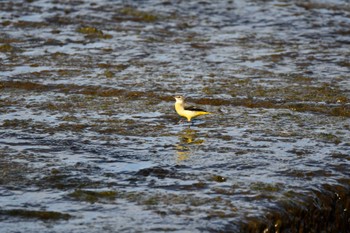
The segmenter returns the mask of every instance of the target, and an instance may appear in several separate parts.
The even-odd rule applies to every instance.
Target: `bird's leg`
[[[185,121],[182,119],[181,118],[178,122],[178,124],[183,123]]]

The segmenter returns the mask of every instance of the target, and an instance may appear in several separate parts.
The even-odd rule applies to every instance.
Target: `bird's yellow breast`
[[[209,112],[203,111],[197,111],[189,110],[185,110],[183,104],[177,103],[175,103],[175,109],[178,114],[183,117],[187,118],[188,121],[191,121],[191,117],[192,118],[202,115],[210,114]]]

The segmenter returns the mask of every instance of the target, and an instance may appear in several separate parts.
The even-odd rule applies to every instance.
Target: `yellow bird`
[[[188,122],[190,122],[192,118],[202,115],[211,114],[211,113],[202,109],[192,106],[185,106],[185,98],[182,96],[176,96],[174,97],[176,101],[175,104],[175,109],[178,114],[179,115],[183,117],[187,118]]]

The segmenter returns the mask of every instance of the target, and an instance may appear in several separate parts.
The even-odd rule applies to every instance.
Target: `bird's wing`
[[[199,111],[206,112],[206,111],[200,108],[193,106],[185,106],[184,110],[185,109],[186,110],[195,111]]]

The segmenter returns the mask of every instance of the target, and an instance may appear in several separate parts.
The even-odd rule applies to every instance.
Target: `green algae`
[[[296,6],[304,8],[307,10],[311,11],[317,9],[326,9],[336,11],[340,11],[345,9],[346,11],[350,11],[350,8],[346,5],[329,3],[305,2],[298,2],[296,5]]]
[[[13,26],[15,27],[22,28],[41,28],[46,27],[49,25],[45,22],[41,22],[27,21],[16,21],[18,22],[13,22]]]
[[[335,135],[330,133],[321,133],[317,135],[317,139],[318,138],[323,141],[332,143],[336,144],[340,144],[341,142],[341,141],[338,136]]]
[[[36,180],[35,184],[39,187],[43,187],[48,188],[48,187],[60,190],[78,189],[89,188],[96,188],[100,186],[101,182],[97,181],[94,181],[85,176],[75,178],[68,172],[60,170],[56,170],[55,172],[49,171],[49,174],[48,174],[40,179]]]
[[[88,37],[94,38],[107,39],[111,39],[112,37],[112,35],[103,33],[103,31],[98,29],[94,27],[91,27],[87,26],[85,27],[81,27],[76,30],[79,33],[85,34]]]
[[[34,91],[44,91],[46,88],[46,92],[49,88],[48,87],[42,84],[26,81],[27,82],[18,82],[20,81],[11,82],[1,81],[0,84],[0,88],[3,89],[20,89]]]
[[[69,214],[52,211],[38,211],[23,209],[17,209],[1,210],[0,208],[0,215],[10,216],[14,217],[27,218],[36,219],[44,221],[51,221],[64,220],[68,220],[73,217]]]
[[[199,100],[192,101],[199,104],[207,105],[220,106],[230,105],[243,106],[250,108],[266,108],[285,109],[289,109],[294,111],[303,112],[310,112],[319,113],[327,115],[347,117],[350,117],[350,107],[347,105],[340,105],[336,106],[332,105],[312,103],[304,102],[306,103],[297,103],[289,102],[277,101],[273,99],[268,100],[248,98],[246,99],[235,99],[231,100],[221,99],[213,99],[203,98]],[[333,102],[337,102],[338,97],[331,97]]]
[[[172,194],[152,193],[129,191],[94,191],[78,189],[67,195],[77,201],[80,201],[92,203],[103,203],[107,202],[109,203],[114,202],[119,199],[123,199],[151,209],[156,212],[161,211],[163,215],[172,214],[183,215],[187,215],[197,211],[194,207],[204,207],[203,211],[211,218],[215,217],[220,218],[226,218],[236,214],[237,208],[230,202],[219,197],[211,198],[197,197],[192,194]],[[214,206],[215,210],[205,208],[208,204]],[[219,215],[217,211],[225,212],[225,214]],[[225,208],[218,208],[224,203]],[[178,210],[174,211],[175,207]]]
[[[257,191],[268,192],[279,192],[283,189],[283,185],[281,184],[272,184],[260,182],[255,182],[250,185],[251,190]]]
[[[141,22],[146,22],[150,23],[159,20],[160,17],[157,15],[151,12],[141,11],[135,8],[131,7],[125,7],[121,9],[119,11],[121,15],[128,16],[128,20],[136,21]]]
[[[142,201],[142,205],[147,205],[145,206],[153,205],[157,205],[159,202],[159,198],[156,196],[153,196],[149,197],[145,199]]]
[[[226,210],[213,210],[207,213],[206,219],[210,220],[211,219],[218,219],[233,218],[237,216],[238,216],[237,211],[238,210],[234,208],[234,209],[228,211]]]
[[[104,63],[100,63],[96,65],[100,68],[106,69],[108,72],[108,70],[112,70],[118,72],[122,71],[128,68],[130,66],[126,64],[114,64]]]
[[[188,215],[197,212],[199,207],[204,207],[204,209],[200,210],[204,213],[209,217],[214,217],[212,216],[221,217],[216,215],[216,211],[224,211],[227,213],[221,218],[225,218],[235,214],[237,210],[235,206],[229,201],[218,197],[211,198],[199,197],[192,194],[160,194],[162,193],[147,194],[142,192],[138,193],[132,192],[134,193],[124,193],[123,196],[130,201],[136,202],[140,205],[151,207],[155,211],[157,211],[157,207],[161,207],[165,213],[171,214],[182,215]],[[205,208],[208,205],[213,207],[209,209]]]
[[[210,180],[221,183],[224,182],[228,181],[226,180],[228,179],[220,175],[212,175],[210,178]]]
[[[6,119],[8,120],[4,120],[2,126],[8,128],[26,128],[30,126],[33,122],[33,120],[31,119],[26,120],[16,119]]]
[[[21,163],[12,161],[8,161],[8,160],[10,156],[8,153],[4,153],[4,150],[0,150],[0,168],[1,174],[0,179],[0,183],[3,187],[10,186],[19,186],[27,184],[28,180],[27,181],[26,175],[31,173],[34,170],[32,169],[26,165]],[[25,158],[24,154],[19,154],[15,156],[17,157],[15,158]]]
[[[14,47],[9,44],[2,44],[4,45],[0,45],[0,52],[5,53],[13,52],[15,50]]]
[[[114,73],[112,71],[108,70],[107,69],[104,73],[104,76],[106,76],[106,78],[113,78],[114,77]]]
[[[74,200],[87,202],[91,203],[102,202],[106,202],[106,201],[110,202],[115,200],[118,195],[117,191],[95,191],[83,190],[79,189],[67,195],[70,197],[74,199]]]
[[[5,27],[10,25],[11,23],[11,21],[7,20],[4,21],[3,22],[2,20],[1,25]]]

